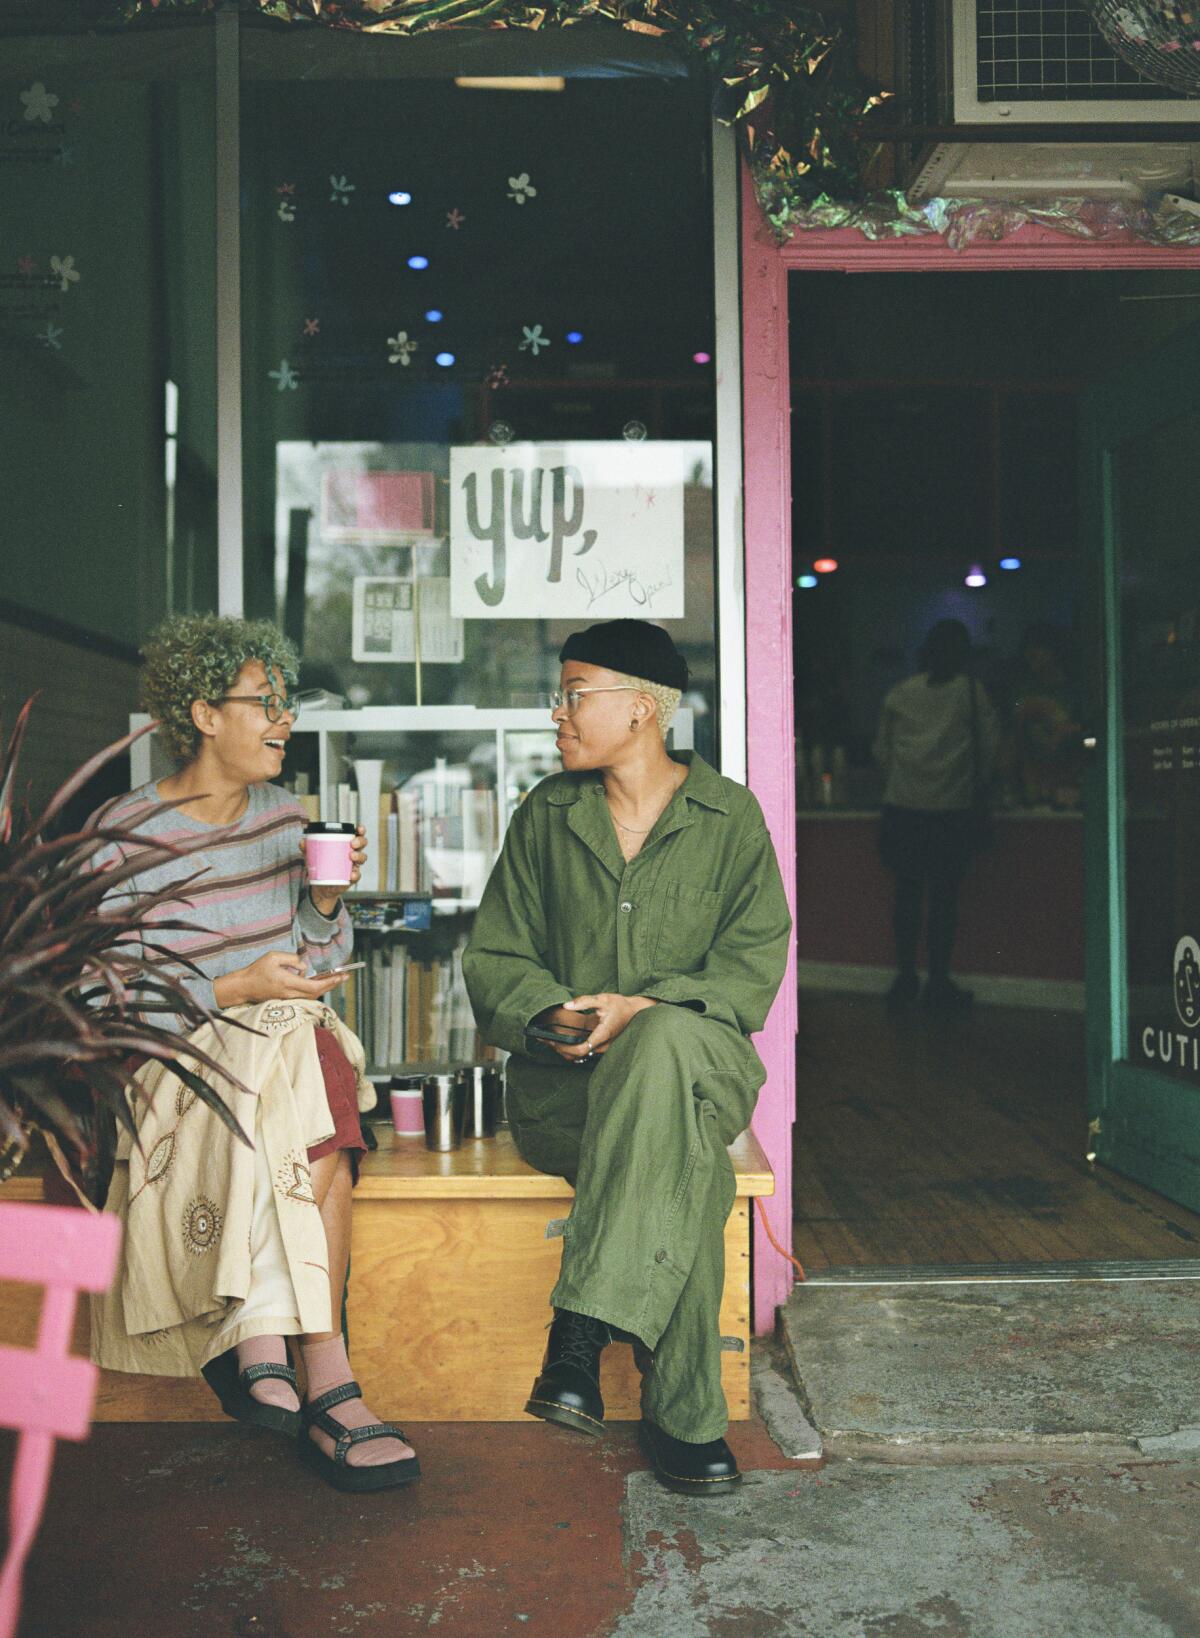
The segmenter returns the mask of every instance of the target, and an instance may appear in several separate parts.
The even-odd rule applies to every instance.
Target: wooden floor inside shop
[[[965,1017],[939,1022],[919,1012],[892,1019],[879,999],[802,991],[794,1153],[795,1249],[807,1270],[924,1265],[1200,1258],[1200,1216],[1117,1174],[1088,1164],[1083,1015],[979,1006]]]

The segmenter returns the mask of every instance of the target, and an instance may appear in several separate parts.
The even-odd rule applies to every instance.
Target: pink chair
[[[99,1373],[94,1363],[70,1356],[78,1292],[107,1290],[116,1270],[121,1231],[118,1217],[75,1209],[31,1204],[0,1204],[0,1279],[46,1286],[35,1351],[0,1346],[0,1425],[20,1432],[11,1482],[9,1544],[0,1575],[0,1638],[12,1638],[17,1626],[23,1568],[44,1510],[56,1437],[81,1440],[87,1437]]]

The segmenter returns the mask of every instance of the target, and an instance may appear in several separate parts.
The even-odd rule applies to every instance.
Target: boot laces
[[[563,1362],[575,1365],[591,1375],[596,1374],[599,1352],[608,1340],[607,1328],[590,1317],[564,1311],[562,1317],[563,1322],[558,1339],[560,1357]]]

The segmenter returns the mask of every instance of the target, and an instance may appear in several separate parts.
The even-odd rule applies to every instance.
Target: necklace
[[[624,824],[616,818],[612,810],[611,800],[606,796],[613,821],[617,828],[628,834],[639,836],[646,836],[653,830],[662,814],[683,781],[675,778],[672,789],[658,811],[650,827],[643,829],[638,829]],[[686,768],[683,776],[686,778]]]

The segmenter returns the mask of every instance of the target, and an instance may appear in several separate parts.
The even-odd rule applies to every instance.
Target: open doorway
[[[809,1270],[1122,1262],[1200,1258],[1200,1215],[1089,1161],[1084,1014],[1085,913],[1089,891],[1084,848],[1089,651],[1084,617],[1078,474],[1080,404],[1090,388],[1200,316],[1200,278],[1195,273],[1127,271],[845,274],[793,272],[790,293],[800,1039],[794,1185],[796,1251]],[[930,628],[947,618],[963,622],[973,641],[972,669],[1000,723],[993,846],[973,856],[962,885],[952,970],[975,1004],[957,1009],[884,1006],[895,967],[892,879],[878,855],[883,779],[872,753],[885,697],[918,667],[918,651]]]

